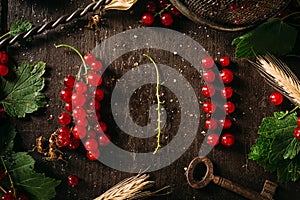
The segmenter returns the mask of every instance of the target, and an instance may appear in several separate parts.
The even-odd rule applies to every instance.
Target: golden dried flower
[[[112,0],[109,4],[104,7],[104,10],[109,10],[113,9],[118,10],[127,10],[132,7],[131,6],[137,2],[137,0]]]

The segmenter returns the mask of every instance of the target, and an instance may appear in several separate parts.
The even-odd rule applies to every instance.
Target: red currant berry
[[[94,87],[101,85],[102,81],[102,77],[101,75],[94,72],[88,72],[88,83],[92,86],[96,86]]]
[[[99,140],[99,146],[107,146],[111,141],[111,137],[107,134],[102,134],[104,135],[100,135]]]
[[[300,140],[300,129],[298,126],[294,131],[293,133],[295,138],[299,140]]]
[[[210,102],[205,102],[203,105],[203,109],[205,113],[212,114],[214,111],[215,113],[216,108],[215,104],[209,101]]]
[[[278,92],[273,92],[272,94],[271,92],[269,99],[270,103],[274,104],[275,105],[279,105],[283,102],[283,98],[282,94],[281,94]]]
[[[227,117],[226,118],[219,121],[220,122],[220,126],[224,128],[222,129],[227,129],[231,128],[232,124],[231,120]]]
[[[9,59],[8,56],[8,54],[6,52],[2,51],[0,51],[0,64],[7,64]]]
[[[97,60],[91,64],[91,69],[95,71],[100,71],[102,68],[102,62],[101,61],[97,61]]]
[[[96,57],[92,54],[86,54],[84,55],[84,59],[86,63],[86,64],[90,65],[94,62],[96,61]]]
[[[93,161],[98,159],[100,156],[100,150],[98,149],[95,150],[86,152],[88,153],[87,154],[88,159]]]
[[[6,118],[6,113],[4,109],[5,108],[0,108],[0,120],[2,118]]]
[[[88,120],[85,118],[80,119],[82,118],[78,119],[75,121],[75,124],[79,126],[84,126],[85,128],[88,124]]]
[[[104,134],[104,132],[101,127],[100,124],[97,124],[94,128],[95,131],[100,134]]]
[[[80,126],[75,126],[72,131],[72,134],[75,139],[82,139],[86,137],[87,133],[86,131],[86,127]]]
[[[77,186],[79,182],[79,179],[77,175],[69,175],[68,178],[68,184],[73,187]]]
[[[90,101],[89,105],[89,109],[92,111],[97,110],[95,111],[99,111],[101,107],[101,105],[97,100],[93,100],[91,101]]]
[[[148,1],[146,5],[146,10],[147,12],[154,13],[156,10],[156,3],[153,1]]]
[[[6,174],[5,170],[0,170],[0,181],[4,180],[6,176]]]
[[[68,77],[67,75],[64,79],[64,85],[69,88],[72,89],[73,89],[73,88],[75,81],[75,77],[70,75]]]
[[[227,133],[223,135],[221,139],[221,141],[222,145],[228,147],[232,146],[235,142],[235,138],[232,134],[228,133]]]
[[[206,120],[205,125],[206,129],[215,130],[217,127],[217,121],[215,119],[211,118],[210,118]]]
[[[298,127],[300,127],[300,117],[298,117],[297,122]]]
[[[166,13],[162,14],[160,19],[162,24],[166,27],[168,27],[172,25],[174,21],[173,16],[169,13]]]
[[[160,8],[164,9],[162,8],[164,8],[170,3],[169,0],[159,0],[159,4],[158,2]]]
[[[233,93],[233,89],[230,87],[225,86],[223,90],[222,89],[222,93],[221,93],[223,98],[228,99],[230,99],[232,97]]]
[[[229,10],[229,12],[232,12],[238,8],[237,4],[231,4]]]
[[[87,115],[85,110],[84,109],[80,107],[76,107],[73,111],[73,117],[76,121],[79,120],[83,120],[85,119]]]
[[[107,131],[107,127],[106,123],[102,122],[99,122],[99,126],[100,125],[102,131],[105,132]]]
[[[70,143],[70,135],[62,134],[58,134],[57,138],[57,142],[58,146],[64,147],[69,145]]]
[[[65,110],[69,112],[72,112],[72,104],[70,103],[66,103],[65,106]]]
[[[234,112],[235,110],[235,105],[231,102],[230,101],[226,102],[226,104],[224,106],[224,107],[226,114],[230,114]]]
[[[210,97],[214,96],[215,92],[215,87],[214,89],[213,85],[206,84],[208,85],[204,85],[201,91],[203,96],[207,98],[212,98]]]
[[[171,14],[176,17],[178,17],[182,14],[181,13],[175,6],[171,6],[170,9]]]
[[[76,93],[85,93],[87,91],[87,87],[86,83],[81,81],[82,82],[77,82],[75,85],[75,89]]]
[[[1,200],[14,200],[14,196],[10,194],[6,193],[1,196]]]
[[[234,77],[232,71],[228,69],[224,69],[222,70],[221,70],[220,74],[221,80],[222,80],[224,84],[229,84],[231,81],[232,83],[232,81]]]
[[[0,76],[6,76],[8,74],[9,70],[7,66],[2,64],[0,64]]]
[[[68,103],[69,103],[73,100],[71,100],[72,94],[72,90],[69,88],[65,88],[60,91],[60,96],[62,100]]]
[[[229,66],[230,62],[230,59],[226,56],[224,56],[220,58],[219,62],[222,67],[226,67]]]
[[[88,134],[88,138],[91,138],[96,139],[96,138],[98,134],[97,135],[96,131],[92,130],[90,130]]]
[[[209,144],[211,146],[217,146],[219,143],[219,136],[217,134],[211,133],[213,134],[209,134],[207,137],[207,142],[206,140],[207,144]]]
[[[75,150],[79,148],[78,147],[80,146],[80,140],[75,138],[72,138],[70,141],[69,146],[68,144],[68,148],[71,150]]]
[[[91,151],[97,149],[98,149],[98,143],[95,139],[91,138],[89,138],[84,142],[84,146],[87,151]]]
[[[204,81],[209,82],[213,82],[215,79],[215,73],[211,70],[205,70],[207,71],[203,72],[203,77]]]
[[[29,198],[25,195],[21,195],[17,197],[17,200],[29,200]]]
[[[79,107],[84,105],[86,101],[86,99],[85,95],[78,93],[76,93],[71,96],[72,104],[73,105]]]
[[[214,65],[214,60],[209,56],[207,56],[203,58],[202,61],[202,67],[206,69],[212,68]]]
[[[69,136],[70,136],[71,131],[68,127],[64,126],[58,129],[58,134],[63,134]]]
[[[99,101],[103,100],[104,96],[104,93],[102,89],[101,88],[97,88],[94,92],[95,99]]]
[[[65,112],[62,112],[58,117],[58,122],[62,125],[66,125],[70,124],[72,119],[70,115]]]
[[[146,12],[148,13],[144,13],[142,16],[142,19],[141,20],[143,24],[147,26],[151,26],[154,22],[154,15],[152,13]]]

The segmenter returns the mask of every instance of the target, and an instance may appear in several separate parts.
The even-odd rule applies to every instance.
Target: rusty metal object
[[[213,165],[211,161],[207,158],[206,157],[200,158],[201,157],[196,157],[196,158],[192,160],[188,167],[186,174],[187,181],[189,185],[193,188],[198,189],[206,187],[210,182],[214,182],[213,183],[233,192],[251,200],[272,200],[276,190],[277,186],[277,184],[272,182],[268,180],[267,179],[265,183],[261,193],[256,192],[240,186],[236,184],[235,184],[229,180],[213,174]],[[204,177],[200,180],[196,180],[194,176],[194,172],[199,164],[204,164],[206,168],[206,171]]]

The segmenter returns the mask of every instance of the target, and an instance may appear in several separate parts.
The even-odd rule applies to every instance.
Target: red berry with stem
[[[90,130],[87,135],[88,138],[91,138],[96,139],[96,138],[98,134],[97,135],[96,131],[92,130]]]
[[[75,139],[81,139],[85,138],[87,134],[86,127],[80,126],[76,126],[78,125],[74,126],[73,131],[72,129],[72,134]]]
[[[75,81],[75,77],[70,75],[69,75],[65,77],[64,80],[64,85],[69,88],[72,89],[73,89],[73,88]]]
[[[237,4],[231,4],[229,10],[231,12],[232,12],[238,8]]]
[[[99,122],[99,124],[103,132],[106,132],[107,131],[107,127],[106,123],[102,122]]]
[[[58,134],[57,138],[57,142],[58,146],[64,147],[69,145],[70,143],[70,135],[62,134]]]
[[[107,146],[111,141],[111,137],[107,134],[101,134],[99,138],[99,142],[98,140],[99,144],[99,146]]]
[[[221,79],[222,80],[224,84],[228,84],[231,83],[234,77],[232,71],[228,69],[224,69],[220,71],[220,75]]]
[[[84,146],[87,151],[91,151],[97,149],[98,149],[98,143],[95,139],[91,138],[89,138],[84,142]]]
[[[96,61],[96,57],[92,54],[88,54],[90,53],[84,55],[84,59],[86,64],[90,65],[94,62]]]
[[[230,87],[225,86],[224,89],[223,88],[221,93],[223,98],[228,99],[230,99],[232,97],[233,93],[233,89]]]
[[[68,148],[71,150],[75,150],[79,148],[78,147],[80,146],[80,140],[73,137],[70,141],[69,146],[68,144]]]
[[[212,68],[214,65],[214,60],[211,58],[213,57],[207,56],[203,58],[201,62],[202,63],[202,67],[206,69]]]
[[[62,100],[68,103],[69,103],[73,100],[71,99],[72,95],[72,89],[69,88],[65,88],[60,91],[60,96]]]
[[[227,133],[223,135],[221,139],[221,142],[223,146],[227,147],[231,147],[235,142],[235,136],[229,133]]]
[[[204,81],[209,82],[213,82],[215,79],[215,73],[211,70],[207,70],[203,72],[203,77]]]
[[[147,12],[154,13],[156,10],[156,3],[153,1],[148,1],[146,5],[146,10]]]
[[[89,104],[89,109],[92,111],[97,110],[95,111],[99,111],[101,107],[101,103],[100,105],[99,101],[95,100],[91,100]]]
[[[143,24],[147,26],[151,26],[154,22],[154,15],[152,13],[146,12],[148,13],[144,13],[142,16],[142,19],[141,20]]]
[[[86,101],[86,99],[85,95],[84,95],[80,93],[76,93],[71,96],[72,104],[73,105],[79,107],[84,105]]]
[[[77,175],[69,175],[68,178],[68,184],[73,187],[77,186],[79,182],[79,179]]]
[[[88,72],[88,79],[87,77],[88,81],[87,79],[88,83],[92,86],[96,86],[94,87],[101,85],[102,81],[102,77],[101,75],[94,72],[90,72],[92,71]]]
[[[297,122],[298,127],[300,127],[300,117],[298,117]]]
[[[100,88],[96,88],[96,90],[94,92],[95,99],[99,101],[103,100],[104,96],[104,93],[102,89]]]
[[[222,127],[224,128],[222,129],[227,129],[231,128],[232,124],[231,120],[227,117],[224,119],[219,120],[221,128]]]
[[[79,118],[81,119],[77,119],[75,122],[75,125],[82,126],[86,127],[88,124],[88,120],[85,118]]]
[[[214,111],[215,113],[216,108],[215,104],[209,101],[210,102],[205,102],[203,105],[203,109],[205,113],[212,114]]]
[[[295,138],[299,140],[300,140],[300,128],[298,127],[296,128],[295,128],[293,133]]]
[[[76,82],[75,87],[76,94],[77,93],[85,93],[87,90],[87,86],[85,82],[79,81],[81,82]]]
[[[8,74],[9,70],[7,66],[2,64],[0,64],[0,76],[6,76]]]
[[[159,7],[163,9],[164,8],[170,3],[169,0],[159,0],[158,5],[159,3]]]
[[[14,196],[8,193],[5,193],[1,196],[1,200],[14,200]]]
[[[181,13],[175,6],[171,6],[170,9],[171,14],[176,17],[178,17],[182,14]]]
[[[275,105],[279,105],[283,102],[283,98],[282,94],[281,94],[278,92],[274,92],[270,94],[269,99],[270,103],[274,104]]]
[[[100,71],[102,68],[102,62],[97,60],[93,62],[90,66],[92,70],[96,71]]]
[[[29,200],[29,198],[25,195],[21,195],[17,197],[17,200]]]
[[[70,128],[69,128],[65,126],[62,127],[58,129],[58,134],[62,134],[65,135],[70,136],[71,131]]]
[[[209,134],[207,137],[207,141],[206,139],[207,144],[209,144],[211,146],[217,146],[219,143],[219,136],[217,134],[211,133],[213,134]]]
[[[209,130],[207,129],[213,130],[217,129],[217,121],[215,119],[211,118],[210,118],[206,120],[205,125],[206,129]]]
[[[85,119],[87,115],[86,110],[81,107],[75,107],[77,108],[73,109],[73,114],[72,112],[74,120],[83,120]]]
[[[229,101],[225,103],[224,107],[226,114],[230,114],[234,112],[235,110],[235,105],[231,102]]]
[[[165,13],[161,15],[160,19],[162,24],[166,27],[168,27],[172,25],[174,21],[173,16],[169,13]]]
[[[226,67],[229,66],[230,62],[230,61],[229,57],[225,56],[224,56],[220,58],[219,62],[222,67]]]
[[[62,112],[58,117],[58,122],[62,125],[67,125],[71,123],[72,119],[70,115],[65,112]]]
[[[6,118],[6,113],[4,109],[5,108],[0,108],[0,120],[2,118]]]
[[[9,60],[8,55],[5,51],[0,51],[0,64],[7,64]]]
[[[0,181],[4,180],[6,176],[6,174],[5,170],[0,170]]]
[[[88,158],[88,159],[93,161],[98,159],[100,156],[100,150],[98,149],[94,149],[96,150],[88,151],[87,150],[87,154],[86,154]]]
[[[72,104],[70,103],[66,103],[65,106],[65,110],[69,112],[72,112]]]
[[[214,96],[215,92],[215,89],[213,85],[207,84],[208,85],[204,85],[201,91],[202,95],[207,98],[212,98],[210,97]]]

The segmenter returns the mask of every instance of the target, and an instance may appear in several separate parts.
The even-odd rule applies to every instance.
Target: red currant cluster
[[[141,20],[143,24],[147,26],[151,26],[154,22],[155,21],[155,17],[158,16],[160,17],[160,21],[163,26],[168,27],[172,25],[174,21],[174,17],[177,17],[181,15],[181,14],[176,7],[171,4],[169,0],[162,0],[154,1],[156,0],[151,0],[147,2],[145,10],[146,10],[143,14]]]
[[[211,117],[206,120],[205,125],[206,129],[213,131],[219,128],[227,130],[232,127],[232,120],[227,116],[225,119],[217,120]],[[223,69],[221,70],[219,75],[224,84],[228,84],[231,83],[234,77],[232,71],[227,68],[230,64],[230,59],[226,56],[220,58],[219,63]],[[211,57],[207,56],[202,59],[202,65],[205,70],[203,74],[203,78],[207,83],[211,83],[215,81],[216,75],[212,69],[211,69],[214,65],[214,61]],[[201,91],[204,97],[209,98],[214,97],[216,90],[213,85],[207,84],[203,86]],[[224,133],[221,138],[221,142],[224,146],[229,147],[233,145],[235,141],[235,137],[229,133]],[[216,105],[210,101],[206,101],[203,105],[203,109],[205,113],[210,114],[214,113],[216,110]],[[212,146],[215,146],[219,144],[219,135],[212,133],[207,137],[207,143]],[[221,96],[227,100],[231,98],[233,94],[233,90],[230,86],[226,86],[221,91]],[[227,115],[231,114],[235,111],[235,105],[231,101],[227,101],[224,106],[224,109]]]
[[[103,100],[104,96],[103,90],[99,87],[102,82],[102,77],[98,72],[102,69],[102,65],[101,61],[97,60],[95,56],[91,54],[87,54],[84,56],[85,64],[89,65],[85,78],[78,80],[73,76],[66,76],[64,79],[64,85],[67,86],[60,91],[60,98],[66,103],[65,108],[67,112],[62,112],[58,117],[58,122],[63,126],[58,130],[57,143],[59,146],[64,147],[68,146],[72,151],[78,148],[80,144],[80,140],[82,141],[87,152],[87,157],[91,160],[97,160],[100,155],[100,146],[107,146],[110,142],[110,136],[106,134],[107,128],[106,124],[101,121],[100,110],[101,106],[100,101]],[[92,97],[87,95],[87,93],[94,94]]]
[[[77,175],[72,174],[68,176],[68,184],[73,187],[77,186],[79,182],[79,179]]]
[[[29,199],[26,195],[22,194],[20,194],[18,190],[8,189],[10,190],[5,191],[5,192],[1,197],[0,199],[3,200],[29,200]],[[1,170],[0,173],[0,179],[1,183],[3,181],[8,181],[7,177],[7,172],[6,174],[5,170]],[[6,178],[7,180],[5,180]]]
[[[8,61],[9,61],[7,53],[3,51],[0,51],[0,76],[6,76],[8,74],[9,70],[8,66],[7,65]]]

